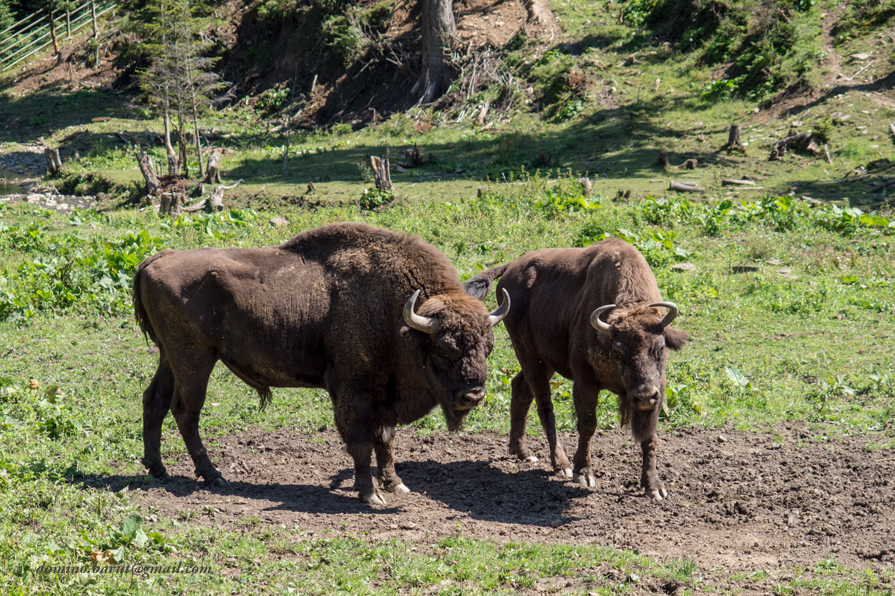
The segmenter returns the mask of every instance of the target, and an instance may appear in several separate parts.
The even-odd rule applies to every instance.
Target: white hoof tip
[[[594,477],[589,475],[581,474],[575,474],[574,479],[577,483],[583,487],[588,488],[592,488],[596,486],[596,482]]]
[[[386,501],[383,497],[376,493],[371,493],[369,494],[363,494],[359,497],[363,503],[368,504],[374,506],[382,506],[386,505]]]
[[[573,477],[573,473],[571,469],[565,468],[561,470],[560,471],[560,475],[568,479],[574,478]]]
[[[397,494],[405,494],[411,492],[409,488],[402,483],[389,488],[388,491],[389,492]]]
[[[535,456],[528,456],[522,460],[528,463],[537,463],[539,460],[539,458]]]
[[[647,493],[648,497],[653,500],[658,501],[663,501],[663,496],[667,498],[667,493],[664,489],[660,492],[659,490],[652,490]]]

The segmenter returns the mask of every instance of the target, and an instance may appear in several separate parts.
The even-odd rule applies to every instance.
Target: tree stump
[[[161,194],[159,206],[159,213],[171,213],[171,215],[176,215],[180,213],[183,200],[183,194],[176,192],[163,192]]]
[[[221,182],[221,176],[219,168],[219,162],[222,156],[222,152],[219,148],[215,148],[210,156],[208,161],[206,175],[202,182],[210,184],[216,184]]]
[[[733,151],[741,151],[745,152],[745,148],[740,141],[740,134],[741,130],[740,125],[732,124],[729,130],[728,143],[721,149],[726,149],[728,152]]]
[[[50,174],[56,174],[61,170],[62,166],[61,160],[58,148],[56,149],[47,148],[44,149],[44,154],[47,161],[47,169]]]
[[[662,149],[660,152],[658,158],[658,164],[665,168],[669,166],[668,154],[667,150]]]
[[[582,177],[577,180],[581,186],[584,196],[589,196],[593,195],[593,189],[592,184],[588,177]]]
[[[691,158],[686,160],[682,164],[677,167],[677,169],[686,169],[693,170],[697,169],[698,164],[696,159]]]
[[[384,191],[393,191],[394,189],[390,178],[389,155],[389,150],[387,147],[384,154],[381,158],[376,156],[371,156],[371,161],[375,179],[375,183],[377,190]]]
[[[151,196],[156,196],[160,188],[159,180],[154,171],[154,167],[152,162],[152,158],[143,153],[141,150],[138,150],[136,155],[139,167],[146,183],[146,193]]]

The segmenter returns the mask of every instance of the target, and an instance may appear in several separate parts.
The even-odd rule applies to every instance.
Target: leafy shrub
[[[267,116],[277,112],[287,106],[290,95],[290,88],[284,88],[279,89],[272,88],[265,91],[259,99],[256,105],[256,109],[264,115]]]
[[[384,190],[374,189],[365,189],[365,190],[358,202],[361,209],[366,210],[374,210],[394,200],[395,196],[393,192]]]

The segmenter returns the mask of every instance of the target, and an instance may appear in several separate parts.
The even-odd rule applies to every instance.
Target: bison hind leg
[[[141,461],[153,477],[160,479],[166,479],[168,475],[160,454],[161,432],[163,421],[169,411],[174,392],[174,379],[173,372],[167,360],[162,356],[157,370],[150,384],[144,392],[142,397],[143,407],[143,428],[144,456]]]

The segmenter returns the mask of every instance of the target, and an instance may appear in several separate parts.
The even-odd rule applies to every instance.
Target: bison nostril
[[[486,393],[482,387],[477,389],[463,392],[458,395],[455,401],[455,403],[458,408],[467,409],[471,408],[479,404],[483,399]]]

